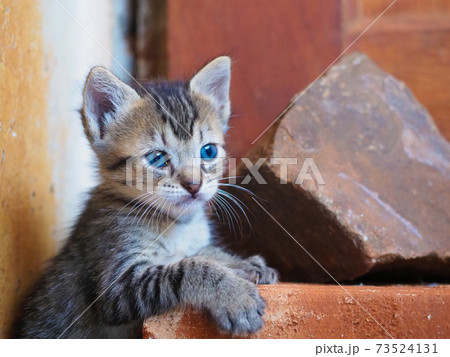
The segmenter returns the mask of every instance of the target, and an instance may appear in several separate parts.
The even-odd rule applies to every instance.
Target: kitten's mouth
[[[192,195],[184,195],[181,197],[180,198],[177,203],[181,205],[193,204],[193,203],[197,201],[202,202],[201,195],[201,194],[196,193],[198,194]]]

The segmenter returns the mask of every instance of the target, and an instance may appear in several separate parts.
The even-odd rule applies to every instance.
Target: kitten
[[[217,169],[226,157],[224,138],[230,114],[229,86],[230,82],[230,58],[219,57],[207,65],[188,82],[162,82],[145,84],[145,91],[141,86],[134,89],[119,80],[104,68],[96,67],[91,70],[84,87],[82,117],[85,132],[98,159],[101,182],[93,191],[65,246],[53,260],[25,302],[17,336],[28,338],[67,338],[140,337],[143,320],[177,306],[189,306],[207,311],[220,329],[236,334],[254,333],[262,327],[265,303],[258,293],[255,282],[271,284],[277,282],[277,274],[257,255],[244,260],[213,245],[211,228],[207,216],[207,204],[217,192],[222,172]],[[138,190],[139,183],[148,189]]]

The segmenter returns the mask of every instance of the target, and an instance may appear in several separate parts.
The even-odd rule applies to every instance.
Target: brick
[[[254,178],[245,187],[264,200],[260,203],[294,238],[289,237],[248,195],[236,190],[232,192],[247,204],[252,227],[241,239],[225,234],[225,242],[232,249],[245,255],[263,254],[270,264],[279,270],[283,281],[322,282],[333,281],[315,261],[303,251],[302,246],[338,281],[352,280],[368,274],[383,275],[382,279],[416,279],[420,276],[443,281],[450,278],[450,208],[450,145],[440,134],[429,114],[403,83],[383,71],[364,55],[355,53],[344,58],[306,92],[290,109],[284,117],[265,134],[248,155],[253,164],[260,158],[296,158],[299,164],[288,167],[287,184],[281,184],[281,168],[267,159],[259,171],[268,184],[258,184]],[[322,186],[315,176],[301,185],[295,183],[305,158],[313,159],[325,182]],[[250,171],[242,165],[237,175],[245,177]]]
[[[442,134],[449,140],[450,136],[450,102],[448,98],[448,79],[450,75],[450,2],[446,0],[423,1],[419,0],[410,0],[406,1],[397,1],[357,42],[350,49],[361,51],[368,55],[382,68],[406,83],[418,99],[430,112]],[[341,22],[342,48],[349,46],[367,27],[378,16],[384,11],[391,2],[383,0],[350,0],[341,2]]]
[[[260,332],[248,337],[255,338],[389,338],[388,333],[395,338],[450,338],[450,312],[448,308],[450,301],[450,286],[446,285],[433,287],[415,286],[344,286],[354,299],[339,286],[284,283],[272,286],[260,286],[260,292],[267,302],[267,308],[264,317],[265,324]],[[144,323],[144,338],[231,338],[231,336],[220,332],[203,312],[185,311],[175,311],[164,315],[152,317]]]

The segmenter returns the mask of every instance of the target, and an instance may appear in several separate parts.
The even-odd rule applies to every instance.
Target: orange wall
[[[41,37],[41,16],[38,2],[34,0],[6,0],[0,2],[0,167],[0,337],[8,337],[14,310],[20,298],[36,277],[44,262],[55,250],[51,231],[55,221],[55,203],[52,186],[52,170],[49,158],[46,106],[47,79],[44,75],[43,56],[43,47]]]

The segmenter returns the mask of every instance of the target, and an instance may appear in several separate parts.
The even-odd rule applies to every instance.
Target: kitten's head
[[[218,180],[223,174],[222,166],[226,156],[224,145],[224,135],[227,129],[230,112],[229,90],[230,82],[230,59],[226,57],[219,57],[208,64],[187,83],[181,82],[157,82],[138,86],[134,89],[121,81],[104,68],[96,67],[91,70],[84,87],[82,117],[85,132],[99,160],[100,172],[105,183],[127,199],[145,202],[170,213],[177,215],[184,211],[193,211],[212,198],[218,187]]]

